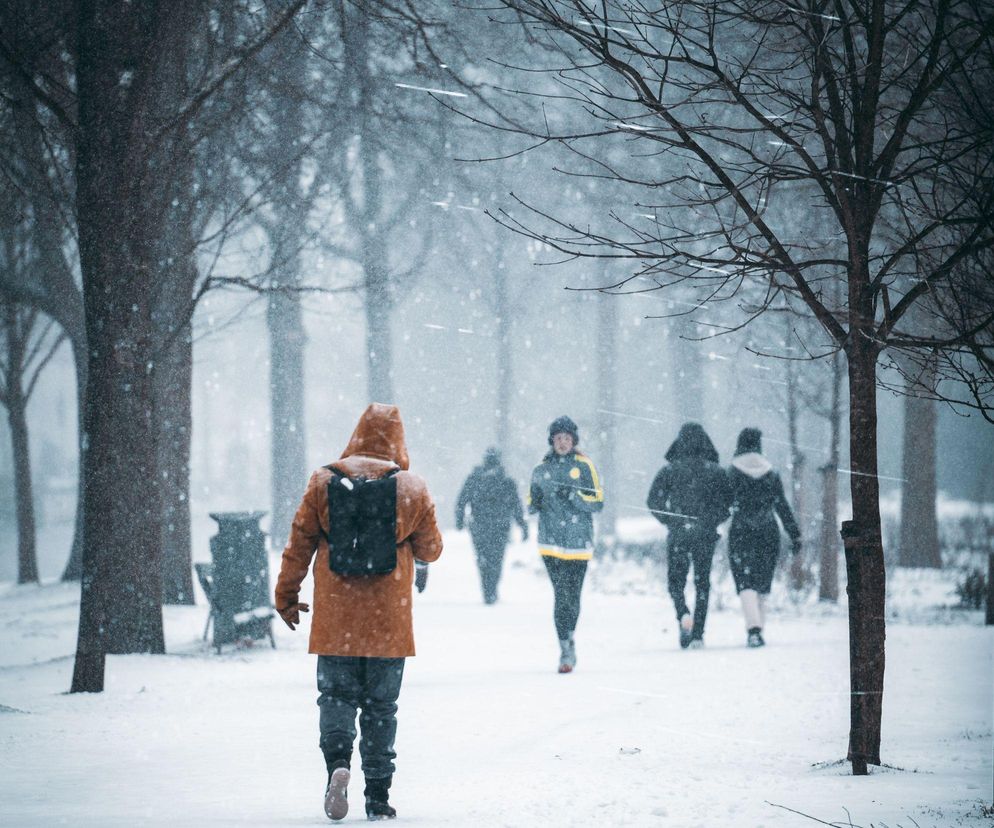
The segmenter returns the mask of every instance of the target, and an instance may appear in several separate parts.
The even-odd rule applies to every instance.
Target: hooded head
[[[665,459],[671,463],[677,460],[697,457],[717,463],[720,458],[711,440],[701,425],[695,422],[687,422],[681,428],[677,437],[666,452]]]
[[[490,447],[484,452],[483,463],[484,467],[491,468],[501,466],[501,453],[496,447]]]
[[[744,428],[738,436],[736,448],[734,454],[736,456],[749,453],[753,453],[762,454],[762,448],[761,443],[762,431],[756,428]]]
[[[398,407],[391,405],[372,402],[361,416],[346,448],[342,454],[342,458],[359,455],[395,462],[403,470],[409,469],[409,459],[406,447],[404,429]]]
[[[548,441],[550,446],[553,444],[553,436],[558,433],[566,433],[572,435],[574,447],[579,444],[579,437],[578,426],[569,416],[563,415],[554,420],[549,427]]]

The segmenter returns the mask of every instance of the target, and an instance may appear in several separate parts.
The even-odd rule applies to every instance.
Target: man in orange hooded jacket
[[[399,410],[394,406],[373,403],[364,411],[340,460],[332,465],[350,478],[377,479],[393,473],[396,480],[396,569],[383,575],[342,576],[330,569],[328,540],[329,518],[327,487],[334,473],[327,466],[314,471],[294,518],[275,591],[275,607],[291,630],[299,623],[299,612],[309,612],[309,606],[299,602],[299,588],[314,558],[314,611],[308,651],[318,656],[317,674],[320,715],[320,743],[329,773],[324,806],[329,819],[342,819],[348,812],[347,791],[358,709],[362,736],[359,747],[366,784],[365,792],[367,816],[371,819],[394,818],[397,813],[387,802],[394,769],[397,701],[406,657],[415,655],[412,619],[412,582],[416,560],[425,563],[436,560],[442,552],[442,539],[436,523],[434,505],[424,480],[411,472]]]

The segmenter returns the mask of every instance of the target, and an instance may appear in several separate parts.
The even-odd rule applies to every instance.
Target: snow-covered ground
[[[681,651],[657,569],[624,563],[596,564],[587,585],[578,635],[579,669],[571,676],[556,675],[557,647],[551,619],[551,590],[531,544],[511,547],[498,606],[482,606],[467,535],[450,532],[442,560],[432,567],[428,592],[416,598],[417,657],[409,661],[400,703],[397,774],[391,796],[403,823],[430,826],[635,825],[684,827],[817,825],[794,811],[834,824],[859,826],[990,826],[980,809],[991,804],[994,630],[983,627],[980,613],[928,614],[937,589],[929,577],[910,574],[901,585],[899,606],[917,607],[889,625],[882,753],[887,766],[855,779],[844,762],[848,729],[848,649],[845,610],[784,602],[768,623],[766,649],[746,650],[740,617],[722,582],[703,651]],[[166,608],[168,656],[110,657],[102,695],[69,695],[79,589],[51,583],[42,587],[0,586],[0,820],[3,826],[115,826],[170,825],[288,826],[329,824],[320,809],[325,775],[317,741],[315,659],[306,654],[307,621],[295,634],[279,625],[276,651],[264,644],[214,655],[200,640],[207,607]],[[355,806],[346,823],[363,819],[361,773],[355,773],[350,793]]]

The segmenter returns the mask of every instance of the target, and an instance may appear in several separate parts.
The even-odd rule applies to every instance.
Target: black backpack
[[[333,466],[326,466],[333,474],[327,485],[329,529],[327,536],[329,551],[329,566],[332,571],[342,576],[362,576],[387,574],[396,568],[396,510],[397,492],[395,474],[399,469],[392,470],[380,478],[349,477]]]

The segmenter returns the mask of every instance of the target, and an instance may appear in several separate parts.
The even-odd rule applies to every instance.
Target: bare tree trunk
[[[798,435],[800,414],[798,382],[795,365],[792,360],[787,360],[786,365],[787,398],[786,403],[789,445],[791,460],[791,503],[802,531],[807,528],[805,495],[804,488],[804,474],[806,458],[799,445]],[[792,556],[790,564],[790,585],[795,590],[803,589],[811,578],[806,562],[806,555],[802,553]],[[788,323],[788,335],[784,341],[789,341],[790,329]]]
[[[83,474],[84,457],[86,449],[83,425],[85,413],[85,397],[87,369],[87,355],[85,345],[85,337],[78,339],[71,339],[76,379],[77,426],[78,444],[77,481],[77,496],[74,533],[69,559],[62,575],[61,581],[77,581],[81,579],[82,573],[84,517],[85,511],[85,490]]]
[[[598,303],[597,370],[597,388],[602,410],[613,412],[617,410],[618,303],[613,296],[594,294]],[[601,412],[598,417],[598,455],[595,459],[602,473],[602,484],[613,481],[615,476],[616,428],[616,419],[614,415]],[[599,523],[601,534],[612,537],[616,532],[617,509],[617,497],[606,498]]]
[[[192,573],[192,546],[190,500],[190,459],[192,432],[192,325],[188,322],[180,322],[181,327],[161,353],[156,374],[156,419],[159,430],[158,445],[158,460],[161,478],[162,536],[162,601],[167,604],[191,605],[195,603]]]
[[[495,420],[496,445],[506,459],[509,451],[510,413],[513,391],[512,314],[507,291],[507,272],[503,255],[503,243],[499,233],[495,258],[496,264],[494,271],[495,307],[497,326],[497,386]]]
[[[848,585],[850,640],[851,724],[848,757],[855,775],[866,775],[868,764],[880,765],[880,740],[885,659],[885,603],[886,587],[879,505],[879,487],[877,462],[876,351],[873,343],[867,345],[857,332],[849,351],[851,492],[854,519],[843,523],[842,533],[845,549]]]
[[[39,580],[36,550],[36,527],[33,498],[28,429],[26,414],[26,399],[21,395],[11,395],[8,404],[8,415],[12,442],[15,484],[16,520],[18,539],[18,584],[33,583]]]
[[[269,168],[282,174],[271,201],[275,220],[267,225],[273,269],[273,287],[279,288],[269,294],[267,313],[270,348],[271,464],[271,506],[270,541],[272,548],[281,549],[286,543],[299,498],[307,478],[305,403],[305,354],[307,342],[300,293],[295,290],[301,283],[301,252],[311,202],[302,191],[300,183],[305,174],[301,158],[286,170],[286,149],[300,147],[305,141],[308,127],[305,103],[308,98],[308,57],[304,41],[294,33],[292,37],[278,40],[273,46],[279,50],[279,82],[281,94],[274,99],[272,117],[275,129],[272,147],[267,155]]]
[[[938,533],[936,506],[936,407],[932,400],[920,396],[922,385],[909,380],[904,403],[903,460],[899,562],[900,566],[941,568],[942,564]],[[929,383],[932,377],[925,377],[922,382]]]
[[[157,240],[162,237],[161,214],[150,201],[147,134],[134,126],[147,113],[148,77],[137,71],[132,78],[137,87],[121,86],[122,67],[147,67],[155,48],[161,48],[162,31],[156,43],[149,42],[163,9],[123,4],[111,9],[84,2],[77,16],[77,96],[78,100],[77,213],[87,330],[88,368],[83,428],[87,447],[82,468],[85,490],[84,543],[79,632],[71,692],[100,692],[103,688],[106,653],[164,652],[161,600],[161,518],[153,375],[157,355],[151,297],[155,292]]]
[[[391,299],[389,295],[388,277],[385,259],[385,252],[379,244],[371,240],[364,255],[366,331],[368,377],[368,396],[370,402],[395,403],[392,372]]]
[[[82,295],[65,255],[63,243],[65,224],[62,214],[66,192],[54,184],[45,150],[45,139],[32,92],[26,79],[13,72],[9,78],[16,102],[12,109],[20,150],[23,155],[27,177],[31,184],[30,200],[34,219],[32,241],[38,255],[38,270],[44,274],[42,294],[44,300],[37,303],[37,307],[58,323],[71,342],[76,372],[77,390],[77,429],[81,469],[84,446],[82,427],[83,417],[83,398],[86,382],[86,334]],[[82,477],[80,472],[78,478],[75,528],[69,559],[61,580],[79,580],[81,575],[83,514],[84,507]]]
[[[832,356],[832,383],[829,415],[830,437],[830,452],[828,461],[820,470],[822,477],[822,521],[819,541],[820,545],[819,556],[819,600],[837,602],[839,593],[838,574],[839,543],[838,530],[838,472],[841,435],[841,386],[843,369],[841,352]]]
[[[281,548],[286,542],[306,473],[306,436],[304,416],[304,358],[306,342],[299,294],[287,291],[270,293],[267,317],[270,339],[270,392],[272,424],[271,453],[272,512],[270,530],[272,548]],[[288,266],[280,285],[293,285],[297,282],[290,276],[290,271],[297,268]]]

